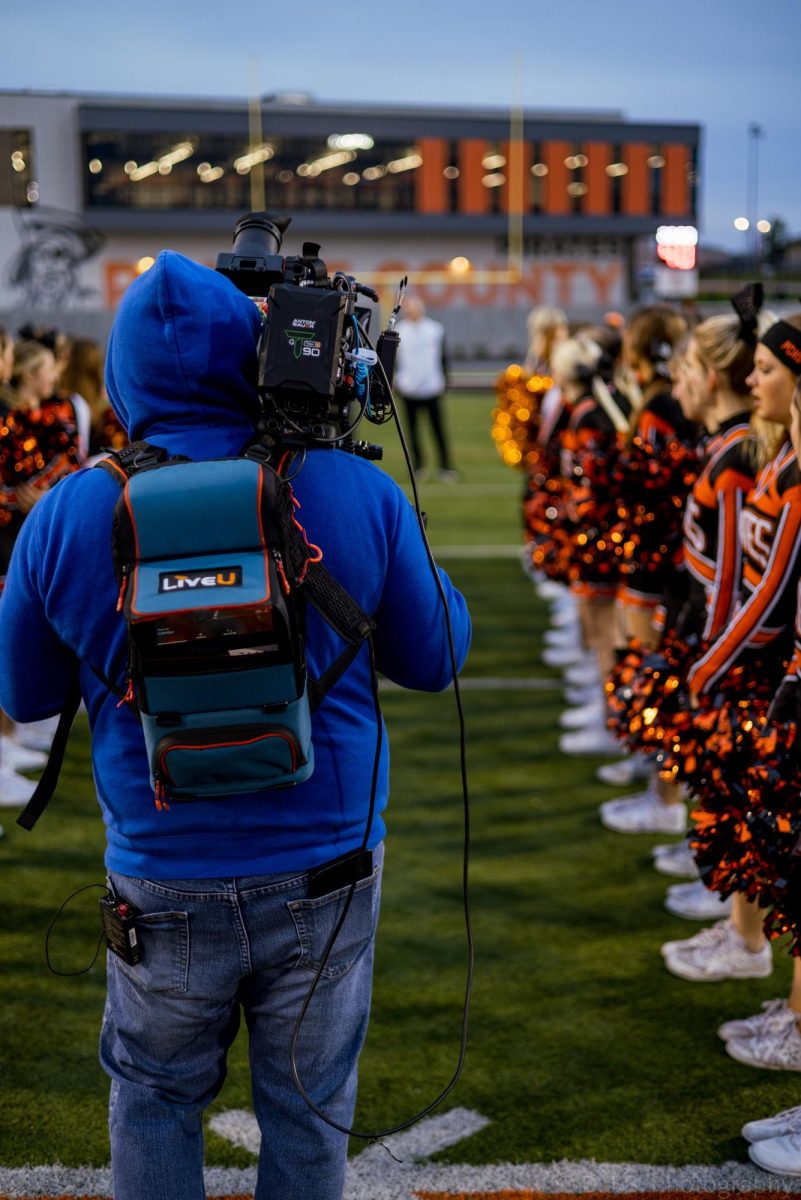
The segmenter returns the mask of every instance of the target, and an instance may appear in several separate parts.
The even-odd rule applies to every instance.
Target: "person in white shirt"
[[[438,479],[447,482],[455,482],[458,475],[452,464],[444,422],[442,398],[447,386],[447,365],[445,355],[444,328],[440,323],[426,316],[424,304],[418,296],[407,298],[404,307],[405,318],[397,325],[400,337],[395,376],[396,389],[403,398],[406,411],[412,458],[416,475],[421,476],[426,474],[420,438],[420,415],[427,412],[438,450],[440,465]]]

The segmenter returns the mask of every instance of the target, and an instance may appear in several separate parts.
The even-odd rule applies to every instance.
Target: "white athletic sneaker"
[[[685,839],[677,843],[655,846],[652,850],[655,869],[664,875],[682,878],[697,879],[699,874],[688,840]]]
[[[801,1071],[801,1035],[798,1031],[797,1019],[785,1022],[777,1028],[769,1027],[762,1032],[746,1038],[730,1039],[725,1043],[727,1053],[737,1061],[758,1068],[773,1070]]]
[[[591,702],[597,699],[602,688],[599,678],[595,682],[578,687],[569,685],[565,686],[564,691],[564,697],[567,704],[571,706],[580,706]]]
[[[13,738],[2,735],[0,739],[0,762],[14,771],[34,769],[44,766],[47,761],[47,756],[42,752],[28,749],[16,742]]]
[[[581,705],[568,708],[559,715],[559,726],[564,729],[577,729],[589,726],[597,726],[605,723],[607,709],[604,700],[600,697],[596,697],[596,699]]]
[[[779,1030],[793,1021],[798,1021],[801,1015],[791,1010],[785,998],[762,1002],[762,1012],[748,1018],[731,1020],[723,1023],[717,1030],[719,1036],[725,1041],[733,1039],[740,1040],[757,1036],[769,1030]],[[776,1136],[788,1130],[779,1130],[775,1133],[765,1134],[761,1136]]]
[[[571,732],[563,733],[559,740],[559,748],[561,752],[568,755],[586,756],[614,756],[620,754],[620,745],[609,733],[604,722],[599,722]]]
[[[730,915],[732,908],[732,897],[724,899],[717,893],[707,888],[700,879],[692,882],[673,885],[668,889],[664,905],[668,912],[676,916],[693,920],[703,920],[714,919]]]
[[[583,647],[575,643],[570,645],[562,645],[557,647],[546,646],[541,655],[543,663],[549,667],[560,668],[584,664],[592,661]]]
[[[676,833],[684,833],[686,826],[686,808],[684,804],[665,804],[652,789],[628,797],[615,799],[603,803],[599,809],[601,823],[610,830],[627,833],[651,833],[655,832]]]
[[[17,774],[9,767],[3,763],[0,766],[0,808],[24,806],[31,797],[36,787],[35,783]]]
[[[58,723],[58,715],[35,722],[16,725],[14,739],[19,745],[29,749],[49,753]]]
[[[551,625],[554,629],[571,628],[578,628],[577,610],[575,603],[569,596],[563,601],[559,601],[552,607],[549,619]]]
[[[559,583],[545,577],[536,583],[535,587],[538,595],[544,600],[554,602],[561,600],[565,595],[569,595],[569,590],[565,584]]]
[[[801,1105],[783,1111],[772,1117],[752,1121],[743,1126],[740,1134],[751,1143],[784,1136],[793,1133],[801,1133]]]
[[[749,1157],[756,1165],[769,1172],[780,1175],[797,1176],[801,1175],[801,1133],[791,1133],[786,1135],[758,1141],[748,1148]]]
[[[573,648],[580,644],[581,634],[578,625],[564,625],[557,628],[547,629],[544,634],[544,643],[550,649]]]
[[[603,765],[597,769],[596,776],[601,782],[614,786],[626,786],[637,781],[651,777],[655,769],[645,756],[638,754],[630,755],[615,763]],[[566,698],[570,698],[566,691]]]
[[[582,687],[592,686],[597,688],[603,685],[596,657],[589,657],[585,660],[566,667],[563,674],[566,683],[571,686]]]
[[[685,940],[665,943],[661,948],[667,969],[673,974],[692,981],[714,981],[739,978],[763,978],[769,976],[773,969],[771,949],[767,942],[758,953],[749,951],[744,940],[730,919],[725,919]]]

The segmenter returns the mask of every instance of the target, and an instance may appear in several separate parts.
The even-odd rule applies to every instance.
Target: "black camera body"
[[[312,242],[304,243],[301,255],[282,257],[279,252],[290,218],[252,212],[236,223],[232,253],[219,253],[216,269],[256,302],[264,317],[259,349],[259,393],[262,410],[260,432],[280,446],[341,446],[377,459],[381,448],[352,443],[350,435],[363,414],[378,424],[391,416],[391,381],[398,336],[392,328],[381,335],[377,353],[367,344],[371,309],[356,303],[359,294],[377,302],[376,292],[339,271],[331,278],[325,263],[319,256],[320,246]]]

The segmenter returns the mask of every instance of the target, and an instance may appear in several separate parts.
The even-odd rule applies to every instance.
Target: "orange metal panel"
[[[593,142],[584,144],[583,151],[588,159],[588,164],[584,169],[583,178],[589,189],[584,198],[584,213],[590,215],[605,215],[611,213],[611,179],[606,173],[606,168],[612,161],[612,146],[607,143]]]
[[[567,186],[570,181],[571,174],[565,164],[565,158],[569,156],[572,150],[571,143],[561,141],[545,142],[542,148],[542,157],[549,170],[544,180],[545,184],[544,209],[545,213],[564,214],[571,212],[572,202],[567,192]]]
[[[482,185],[482,178],[487,173],[482,164],[482,160],[490,150],[489,143],[483,140],[473,139],[464,139],[459,141],[459,211],[466,214],[484,214],[490,210],[490,190]]]
[[[529,142],[517,140],[504,142],[502,146],[502,153],[506,156],[507,163],[504,171],[507,181],[503,190],[504,206],[505,211],[515,215],[528,213],[531,207],[530,200],[530,170],[533,160],[533,145]]]
[[[690,148],[683,144],[667,144],[663,149],[666,165],[662,168],[661,211],[667,215],[676,216],[690,215],[690,202],[688,180],[688,173],[690,162]]]
[[[648,215],[650,210],[649,195],[649,168],[646,162],[652,150],[648,144],[633,143],[623,146],[623,161],[628,167],[628,172],[622,179],[622,211],[629,215]]]
[[[423,159],[422,166],[415,173],[416,195],[416,211],[423,213],[442,213],[447,211],[448,182],[442,173],[447,165],[448,144],[443,138],[421,138],[416,145]]]

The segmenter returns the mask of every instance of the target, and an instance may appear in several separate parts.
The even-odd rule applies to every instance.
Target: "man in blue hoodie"
[[[122,685],[126,666],[126,634],[111,555],[111,523],[119,488],[104,470],[84,470],[60,483],[35,507],[18,540],[0,607],[0,706],[17,721],[33,721],[61,711],[78,661],[91,730],[94,777],[107,832],[106,867],[118,893],[137,908],[142,960],[134,967],[109,955],[108,996],[101,1037],[101,1062],[111,1078],[110,1121],[115,1200],[200,1200],[204,1196],[202,1113],[223,1086],[228,1051],[244,1011],[249,1033],[254,1106],[262,1134],[256,1200],[341,1200],[348,1139],[316,1117],[297,1092],[290,1070],[290,1041],[298,1013],[342,907],[343,893],[309,899],[309,871],[363,844],[377,732],[368,651],[365,646],[313,715],[314,774],[298,787],[156,809],[141,725],[100,678]],[[122,301],[109,342],[106,381],[111,404],[130,435],[195,460],[237,455],[256,438],[258,310],[227,279],[174,253],[163,252],[152,269],[132,284]],[[379,468],[344,451],[309,451],[293,485],[310,539],[323,548],[325,565],[377,624],[374,643],[379,671],[405,687],[437,692],[453,678],[444,614],[412,508],[398,486]],[[384,738],[369,840],[375,870],[359,883],[301,1031],[297,1056],[299,1075],[314,1104],[342,1126],[351,1124],[355,1103],[357,1062],[368,1020],[389,766]],[[308,670],[315,677],[334,661],[344,646],[314,611],[308,611]],[[470,623],[464,600],[440,571],[450,612],[458,668],[470,647]]]

